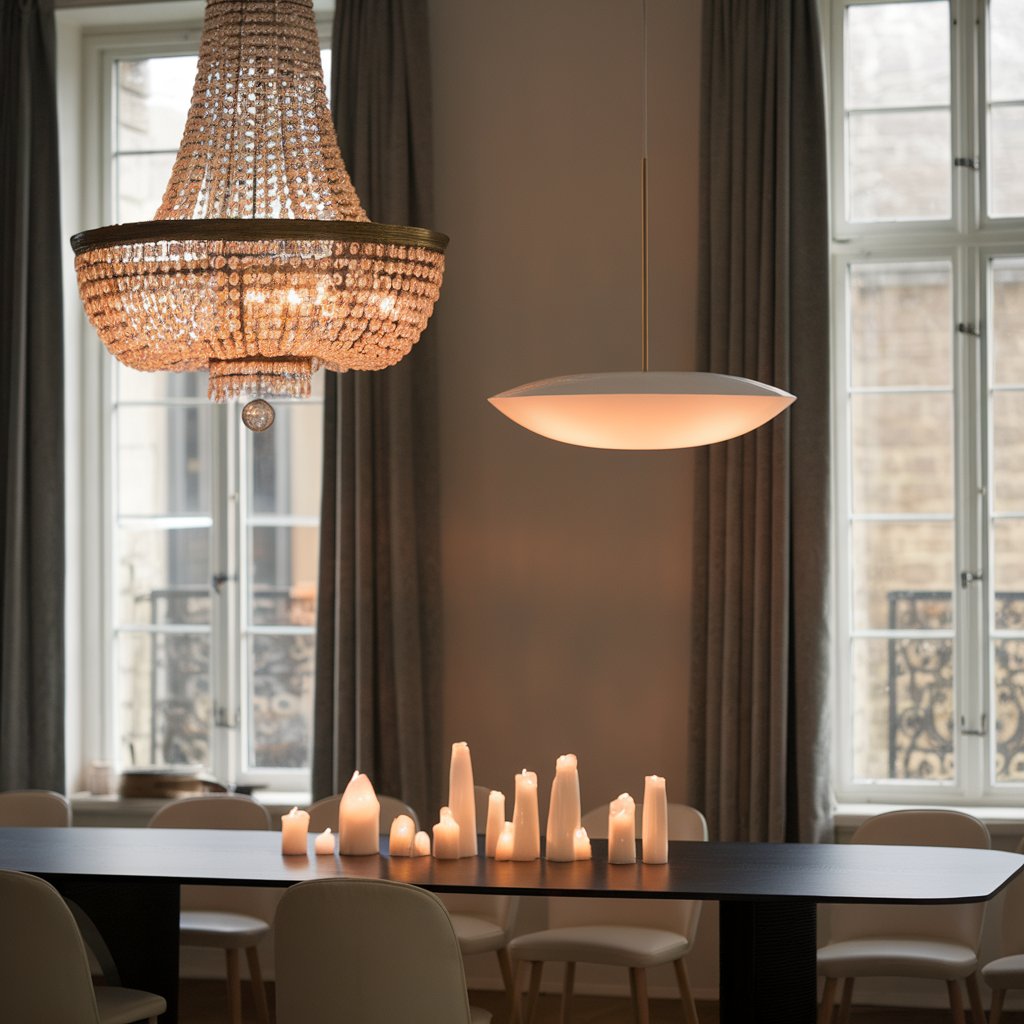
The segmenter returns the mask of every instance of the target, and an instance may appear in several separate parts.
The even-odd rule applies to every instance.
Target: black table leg
[[[160,994],[167,1000],[167,1012],[161,1019],[162,1024],[177,1024],[180,887],[175,881],[86,878],[61,876],[48,879],[63,896],[77,904],[92,921],[108,948],[119,975],[119,985]]]
[[[795,899],[779,902],[724,901],[720,903],[720,1000],[722,1024],[813,1024],[816,1018],[816,906],[812,901]]]

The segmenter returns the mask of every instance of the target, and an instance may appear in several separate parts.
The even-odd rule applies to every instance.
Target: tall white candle
[[[436,859],[458,859],[460,855],[460,827],[449,808],[445,806],[440,809],[440,821],[433,826],[433,854]]]
[[[426,831],[419,831],[415,833],[411,855],[414,857],[429,856],[431,851],[430,837]]]
[[[308,844],[307,839],[310,816],[306,811],[293,807],[288,814],[282,816],[282,854],[295,856],[300,855],[305,856],[308,852]]]
[[[591,844],[586,828],[580,827],[574,831],[574,859],[579,861],[592,859],[592,851]]]
[[[546,834],[546,859],[553,861],[571,861],[575,859],[574,846],[574,833],[581,823],[581,809],[580,790],[576,754],[566,754],[557,758],[554,782],[552,787]]]
[[[346,787],[339,806],[339,852],[343,855],[367,855],[379,852],[380,819],[380,805],[368,776],[356,771]]]
[[[537,859],[540,853],[538,798],[536,773],[524,770],[515,777],[515,802],[513,816],[514,835],[512,859],[516,861],[529,861]]]
[[[495,859],[498,861],[508,861],[513,859],[514,833],[514,826],[512,822],[506,821],[503,825],[495,850]]]
[[[414,821],[409,815],[399,814],[392,822],[389,838],[389,854],[393,857],[408,857],[413,855],[413,846],[416,830]]]
[[[324,832],[317,835],[314,842],[314,850],[316,855],[333,855],[335,851],[335,839],[329,827]]]
[[[610,864],[630,864],[636,862],[635,815],[635,802],[628,793],[623,793],[609,804],[608,859]]]
[[[652,775],[645,777],[645,784],[642,814],[642,859],[645,864],[665,864],[668,859],[668,836],[666,780],[662,777]]]
[[[465,857],[477,855],[477,832],[474,781],[470,751],[467,742],[457,742],[452,744],[449,784],[449,798],[448,805],[455,820],[459,826],[459,857]]]
[[[485,838],[485,852],[487,857],[495,857],[497,845],[501,834],[505,819],[505,797],[503,792],[493,790],[489,792],[488,807],[488,813]]]

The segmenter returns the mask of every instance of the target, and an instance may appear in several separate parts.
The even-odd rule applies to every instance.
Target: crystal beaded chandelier
[[[425,229],[372,223],[363,209],[342,160],[328,106],[312,0],[207,0],[192,102],[171,177],[154,220],[83,231],[72,238],[80,293],[87,315],[110,353],[135,370],[209,371],[208,397],[219,402],[239,397],[254,398],[243,417],[256,430],[274,418],[262,395],[308,396],[315,370],[378,370],[402,360],[422,333],[440,291],[447,237]]]

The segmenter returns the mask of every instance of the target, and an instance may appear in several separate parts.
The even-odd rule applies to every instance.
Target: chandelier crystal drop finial
[[[381,369],[400,361],[420,337],[440,292],[447,236],[423,229],[370,222],[343,163],[327,102],[312,0],[207,0],[192,102],[172,173],[155,220],[85,231],[72,237],[80,294],[88,316],[107,348],[123,364],[139,370],[209,370],[209,397],[215,401],[270,395],[308,397],[312,374],[320,367],[336,371]]]

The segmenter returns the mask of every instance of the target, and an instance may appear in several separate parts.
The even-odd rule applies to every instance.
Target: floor
[[[226,1017],[226,998],[223,981],[187,980],[182,983],[180,995],[180,1024],[224,1024]],[[632,1020],[628,1000],[580,995],[573,1000],[573,1024],[629,1024]],[[852,1010],[851,1021],[857,1024],[949,1024],[951,1016],[948,1010],[913,1010],[866,1007]],[[651,1000],[651,1024],[679,1024],[679,1004],[672,1000]],[[472,1004],[493,1011],[495,1024],[502,1024],[504,1017],[504,1000],[501,994],[494,992],[472,992],[469,997]],[[556,996],[542,997],[536,1024],[557,1024],[559,1011],[559,1002]],[[701,1024],[718,1024],[718,1003],[698,1002],[697,1007]],[[243,983],[243,1011],[246,1024],[256,1020],[250,999],[247,984]],[[1024,1013],[1006,1013],[1003,1018],[1004,1024],[1024,1024]]]

